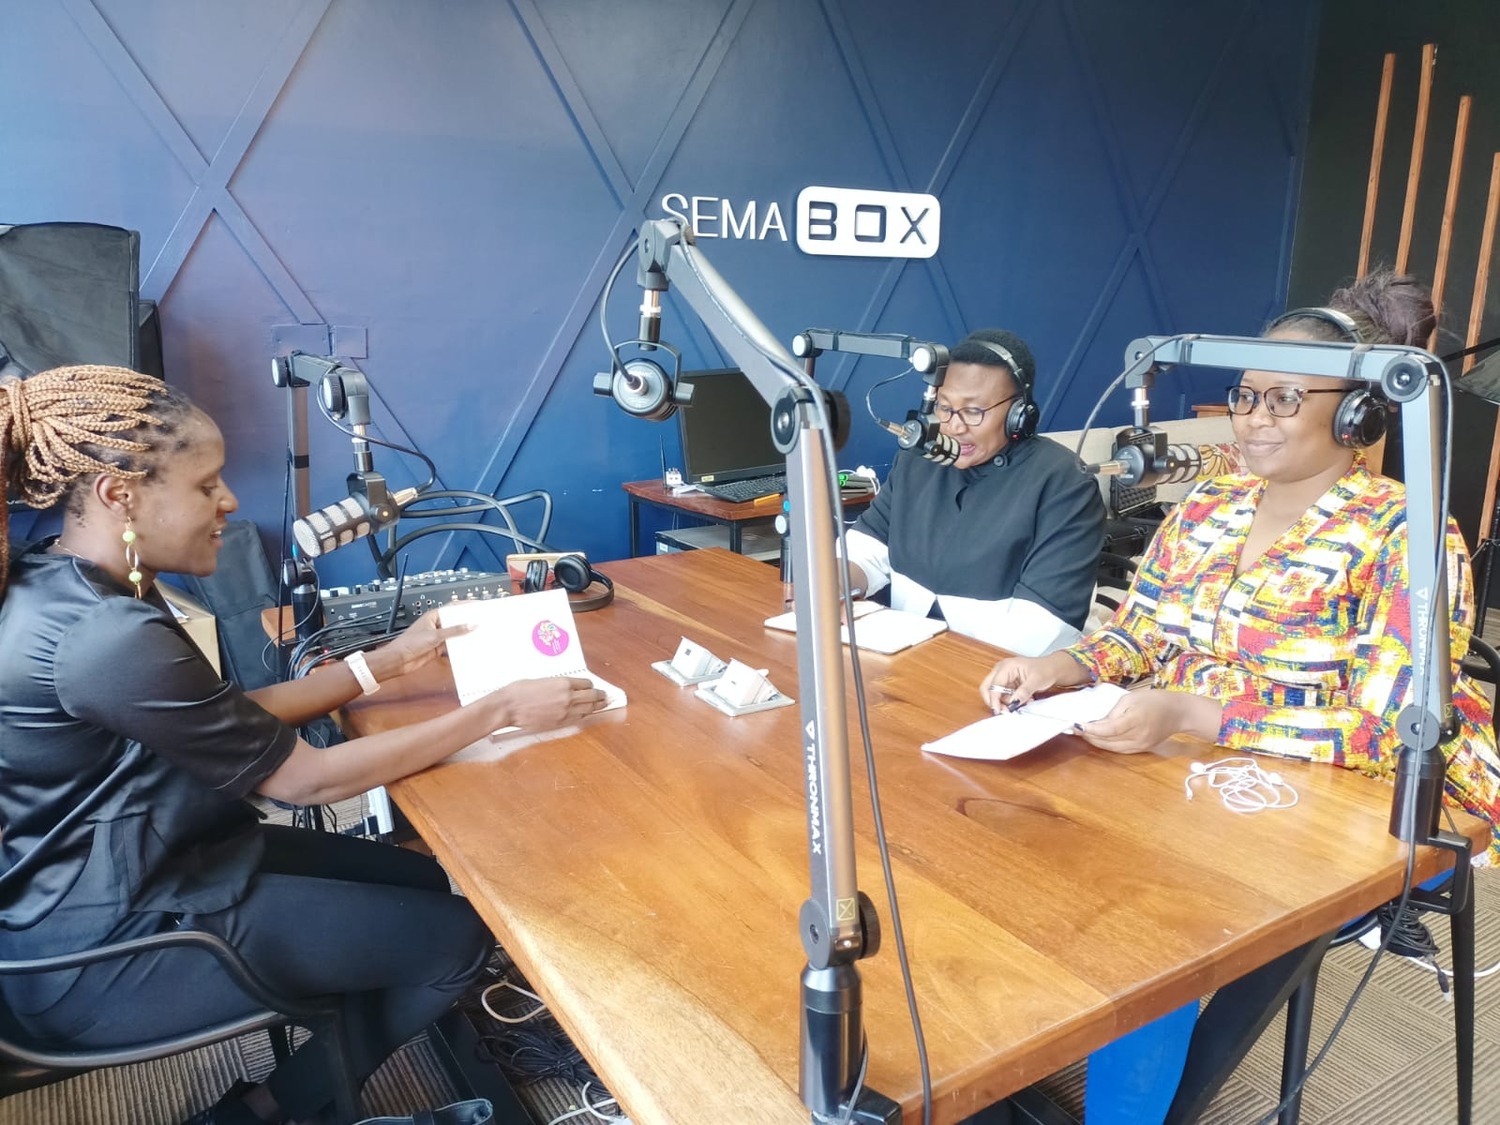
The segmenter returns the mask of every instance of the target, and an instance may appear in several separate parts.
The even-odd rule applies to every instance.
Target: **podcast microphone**
[[[959,442],[941,431],[940,426],[927,415],[914,411],[910,411],[905,422],[900,424],[875,417],[876,424],[896,436],[900,447],[905,450],[916,449],[925,458],[941,465],[951,464],[958,459],[960,452]]]
[[[1130,487],[1149,487],[1161,484],[1181,483],[1216,474],[1216,468],[1206,463],[1200,446],[1168,443],[1165,431],[1148,428],[1130,428],[1117,433],[1111,459],[1097,464],[1085,465],[1085,471],[1095,475],[1118,478],[1121,484]]]
[[[419,494],[417,488],[405,488],[391,494],[379,473],[358,473],[349,476],[350,495],[295,521],[292,528],[294,540],[304,555],[314,558],[348,544],[356,539],[373,534],[395,522],[403,507],[415,500]]]

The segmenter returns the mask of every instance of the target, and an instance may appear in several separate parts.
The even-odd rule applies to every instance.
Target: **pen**
[[[776,493],[752,499],[751,503],[754,507],[769,503],[780,503],[782,499],[782,494]]]

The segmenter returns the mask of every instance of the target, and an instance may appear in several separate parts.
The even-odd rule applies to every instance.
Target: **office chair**
[[[31,1041],[0,997],[0,1099],[19,1092],[52,1084],[94,1069],[151,1061],[193,1050],[259,1030],[267,1030],[278,1062],[290,1055],[289,1026],[302,1026],[317,1034],[326,1051],[334,1084],[337,1119],[348,1124],[361,1116],[357,1084],[349,1056],[341,998],[333,996],[296,999],[279,995],[261,982],[233,947],[215,934],[192,930],[175,930],[81,952],[23,961],[0,961],[0,977],[68,969],[169,948],[196,948],[207,952],[258,1007],[242,1015],[199,1029],[114,1048],[72,1048]]]
[[[1475,970],[1473,889],[1470,885],[1464,908],[1450,916],[1450,937],[1453,957],[1452,982],[1455,1025],[1455,1044],[1460,1121],[1468,1121],[1472,1103],[1474,1052],[1474,1012]],[[1305,1070],[1319,965],[1315,965],[1288,1000],[1281,1091],[1283,1101]],[[1465,674],[1493,685],[1500,683],[1500,652],[1477,635],[1472,636],[1463,665]],[[1379,908],[1341,929],[1330,942],[1330,949],[1358,939],[1381,923]],[[1279,1119],[1280,1125],[1296,1125],[1300,1117],[1301,1090],[1288,1101]],[[1496,727],[1497,711],[1496,700],[1491,701],[1491,727]],[[1459,876],[1472,881],[1472,871],[1464,870]]]
[[[1125,556],[1106,550],[1101,552],[1098,563],[1094,601],[1112,614],[1117,611],[1121,602],[1115,595],[1127,589],[1132,581],[1137,569],[1136,561]]]

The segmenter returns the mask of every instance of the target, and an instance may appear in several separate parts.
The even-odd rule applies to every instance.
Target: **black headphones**
[[[537,592],[545,588],[550,570],[558,585],[568,592],[571,607],[574,612],[584,612],[605,607],[614,599],[614,587],[611,579],[591,567],[584,555],[566,553],[549,566],[545,559],[533,559],[527,563],[522,590],[523,594]],[[603,587],[601,592],[582,597],[572,596],[583,594],[595,583]]]
[[[1005,415],[1004,428],[1009,441],[1018,442],[1034,436],[1038,429],[1040,413],[1031,396],[1031,373],[1025,371],[1008,349],[1000,345],[984,339],[971,337],[963,343],[980,345],[995,354],[1010,370],[1021,391],[1020,395],[1011,403]]]
[[[1340,400],[1334,414],[1332,426],[1336,442],[1348,448],[1365,448],[1376,444],[1386,433],[1389,403],[1383,397],[1362,386],[1351,390]],[[1325,307],[1303,307],[1290,310],[1275,319],[1265,331],[1268,336],[1279,326],[1296,319],[1314,319],[1335,326],[1349,342],[1359,345],[1366,343],[1354,319],[1341,310]]]

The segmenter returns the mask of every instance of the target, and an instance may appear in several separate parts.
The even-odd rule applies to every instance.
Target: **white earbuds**
[[[1186,799],[1193,800],[1193,782],[1201,778],[1218,793],[1226,808],[1235,813],[1252,813],[1267,809],[1288,808],[1298,804],[1298,793],[1275,772],[1265,773],[1253,758],[1237,757],[1206,764],[1196,761],[1190,763],[1188,777],[1183,781]]]

